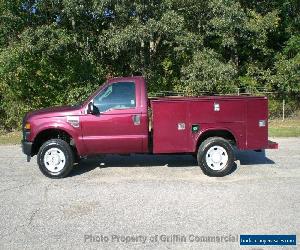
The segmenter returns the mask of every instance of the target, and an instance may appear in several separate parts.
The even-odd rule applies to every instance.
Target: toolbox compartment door
[[[172,153],[187,152],[188,148],[188,137],[189,125],[187,117],[188,115],[188,102],[164,101],[156,100],[151,102],[152,109],[153,129],[153,153]]]
[[[258,149],[263,149],[268,147],[268,102],[267,98],[261,98],[259,99],[250,99],[248,100],[247,111],[247,124],[247,149],[251,149],[255,150]]]

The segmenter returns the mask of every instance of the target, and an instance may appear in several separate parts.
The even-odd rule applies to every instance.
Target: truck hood
[[[77,105],[79,106],[69,106],[51,107],[33,111],[27,113],[24,119],[26,121],[33,118],[42,118],[59,116],[59,117],[63,116],[74,115],[80,115],[81,113],[81,106]]]

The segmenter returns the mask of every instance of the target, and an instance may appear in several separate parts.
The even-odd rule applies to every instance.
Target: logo
[[[291,245],[296,245],[296,235],[240,235],[240,245],[276,245],[280,246]]]

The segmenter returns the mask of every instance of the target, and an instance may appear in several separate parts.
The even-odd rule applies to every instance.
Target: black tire
[[[214,177],[222,177],[228,175],[233,170],[235,157],[234,158],[234,153],[232,145],[225,139],[220,137],[211,137],[202,142],[198,149],[197,158],[198,164],[201,168],[204,174]],[[214,155],[212,154],[216,154],[217,161],[215,161]],[[215,152],[221,152],[219,153],[213,153]]]
[[[73,167],[74,161],[74,155],[72,150],[69,144],[66,142],[60,139],[52,139],[47,141],[43,144],[39,150],[37,157],[37,162],[42,173],[47,177],[57,179],[66,177],[71,171]],[[56,155],[61,155],[62,159],[58,156],[57,159],[58,164],[62,164],[58,171],[54,172],[49,170],[49,166],[47,167],[45,164],[45,160],[47,165],[49,165],[45,156],[46,152],[48,156],[51,155],[51,149],[53,150],[57,149],[58,154]],[[52,161],[53,167],[55,165]]]

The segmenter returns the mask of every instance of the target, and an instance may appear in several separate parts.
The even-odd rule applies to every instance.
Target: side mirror
[[[90,102],[88,105],[87,109],[87,113],[90,114],[94,114],[94,106],[93,102]]]

